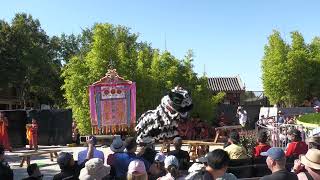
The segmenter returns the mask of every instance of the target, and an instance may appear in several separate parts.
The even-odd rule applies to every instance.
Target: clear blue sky
[[[65,33],[81,33],[81,28],[90,27],[96,22],[105,22],[123,25],[130,27],[132,31],[140,34],[139,40],[150,42],[153,47],[164,50],[166,35],[167,49],[178,58],[183,58],[188,49],[193,49],[195,54],[194,68],[197,73],[202,74],[205,66],[207,76],[235,76],[239,74],[246,86],[247,90],[262,90],[261,73],[261,60],[268,35],[275,29],[279,30],[285,39],[290,41],[290,31],[299,30],[304,36],[307,43],[315,36],[320,36],[320,1],[286,0],[251,1],[247,0],[222,1],[206,0],[113,0],[57,0],[53,1],[43,0],[0,0],[0,18],[10,22],[15,13],[22,12],[29,13],[35,18],[39,19],[43,28],[50,36]]]

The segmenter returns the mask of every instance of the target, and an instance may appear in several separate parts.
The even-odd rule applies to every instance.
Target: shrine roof
[[[241,80],[239,76],[235,76],[237,77],[212,77],[208,78],[208,85],[210,90],[214,92],[240,92],[245,91],[245,87]]]

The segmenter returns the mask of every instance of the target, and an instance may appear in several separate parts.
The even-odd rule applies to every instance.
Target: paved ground
[[[57,166],[56,158],[54,162],[50,161],[50,155],[48,154],[44,154],[46,155],[41,155],[34,157],[31,158],[31,162],[29,163],[36,163],[40,166],[40,170],[44,176],[44,179],[52,179],[52,177],[60,171],[58,164]],[[24,166],[25,167],[19,167],[21,160],[22,159],[18,157],[19,153],[24,152],[28,152],[28,150],[24,149],[18,149],[11,153],[6,151],[6,158],[14,172],[14,179],[16,180],[20,180],[28,176],[27,174],[26,167],[27,167],[26,162]],[[69,152],[73,153],[75,161],[76,159],[77,161],[77,155],[79,151],[86,149],[86,147],[76,147],[54,146],[40,146],[39,150],[50,149],[58,149],[64,152]],[[110,148],[102,148],[98,147],[97,149],[102,150],[106,156],[111,153]]]
[[[59,166],[57,165],[56,160],[56,158],[54,162],[50,161],[50,156],[49,154],[41,155],[31,158],[31,163],[36,163],[40,166],[40,170],[41,172],[44,176],[44,180],[51,179],[56,174],[60,172]],[[19,153],[23,152],[27,152],[30,151],[24,148],[22,149],[15,149],[14,152],[10,153],[11,152],[6,152],[6,159],[9,163],[14,172],[14,179],[16,180],[20,180],[28,176],[27,174],[26,167],[27,167],[26,162],[24,166],[25,167],[19,167],[21,160],[22,159],[18,157]],[[62,151],[63,152],[69,152],[73,153],[74,159],[77,160],[77,156],[79,151],[86,149],[86,147],[77,147],[55,146],[41,146],[40,145],[39,150],[52,149],[58,149]],[[101,150],[104,152],[105,158],[112,152],[108,146],[108,148],[104,148],[98,147],[97,150]],[[156,150],[160,152],[161,145],[156,145]],[[182,149],[187,150],[188,150],[188,146],[183,146]],[[210,150],[212,150],[211,148],[210,146]],[[173,147],[170,148],[173,149]]]

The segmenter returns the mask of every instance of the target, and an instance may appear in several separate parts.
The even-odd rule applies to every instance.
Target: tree
[[[308,91],[310,82],[309,69],[310,69],[309,62],[309,53],[306,45],[302,36],[299,32],[292,32],[291,35],[292,41],[291,46],[288,52],[287,57],[286,69],[287,71],[286,75],[287,79],[287,86],[285,86],[286,92],[286,101],[289,106],[296,106],[300,104],[304,99],[308,97]]]
[[[265,53],[262,62],[262,77],[264,89],[266,95],[272,103],[279,103],[289,107],[301,105],[304,99],[309,99],[312,97],[320,95],[320,84],[318,78],[320,74],[320,38],[316,36],[310,44],[305,43],[302,34],[296,31],[291,33],[291,37],[292,41],[291,44],[286,44],[281,37],[279,32],[275,31],[269,36],[268,43],[265,47]]]
[[[57,101],[62,102],[63,100],[62,94],[60,91],[61,82],[59,80],[61,64],[53,58],[55,55],[52,50],[54,47],[54,41],[49,38],[41,27],[39,20],[35,19],[30,15],[20,13],[15,16],[10,24],[3,21],[0,22],[1,29],[0,30],[0,45],[1,73],[3,77],[8,77],[2,81],[2,87],[10,86],[18,88],[18,95],[23,103],[26,108],[27,102],[33,101],[37,106],[43,103],[53,105]]]
[[[320,37],[315,37],[312,41],[309,46],[310,55],[310,59],[308,64],[310,68],[309,70],[310,80],[309,88],[310,92],[310,96],[317,97],[319,97],[320,95],[320,83],[319,79],[320,73]]]
[[[273,33],[269,36],[268,40],[268,44],[263,48],[265,49],[264,56],[262,60],[262,80],[265,93],[268,98],[269,98],[270,102],[274,104],[279,103],[284,103],[286,100],[286,85],[288,81],[287,71],[286,66],[287,59],[287,55],[289,48],[288,46],[281,37],[279,31],[273,31]]]
[[[110,66],[117,69],[118,73],[125,78],[137,82],[137,116],[139,117],[142,113],[159,105],[161,98],[165,95],[176,85],[180,85],[191,92],[196,107],[194,111],[200,114],[204,119],[211,120],[214,114],[214,110],[215,102],[207,87],[207,79],[204,77],[198,78],[196,73],[194,73],[192,64],[194,56],[192,51],[188,51],[184,59],[180,60],[175,57],[168,51],[161,52],[157,49],[153,49],[147,42],[137,42],[138,36],[136,33],[131,33],[129,28],[105,23],[106,24],[95,24],[91,31],[92,39],[84,51],[80,42],[80,54],[76,54],[63,68],[63,73],[64,83],[63,88],[68,105],[73,111],[74,116],[80,127],[81,134],[90,134],[90,127],[88,95],[87,87],[104,76]]]

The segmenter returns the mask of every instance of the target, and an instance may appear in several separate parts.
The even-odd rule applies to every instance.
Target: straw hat
[[[104,165],[102,160],[98,158],[94,158],[92,159],[91,159],[85,163],[85,167],[82,169],[81,169],[79,177],[80,180],[101,180],[108,175],[109,175],[111,167],[108,165],[106,166]]]
[[[320,170],[320,150],[316,149],[309,149],[307,153],[306,154],[306,155],[301,156],[301,163],[313,169]]]

